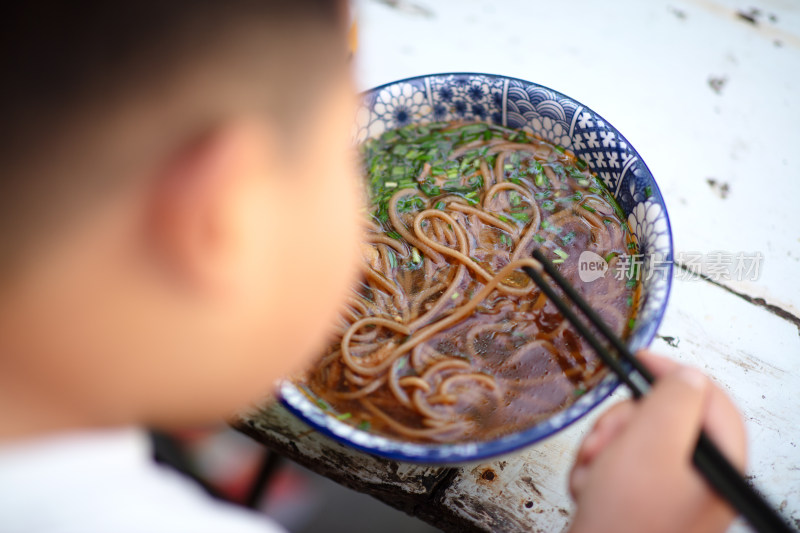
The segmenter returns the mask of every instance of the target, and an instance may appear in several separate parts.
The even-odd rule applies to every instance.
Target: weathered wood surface
[[[765,0],[743,3],[733,0],[616,1],[570,0],[551,5],[525,1],[404,0],[387,2],[358,1],[360,38],[356,71],[362,88],[413,75],[458,70],[501,73],[532,80],[563,91],[597,110],[623,132],[644,157],[662,189],[672,222],[677,251],[762,252],[764,259],[758,281],[677,280],[654,349],[705,370],[730,394],[745,416],[749,434],[750,456],[749,476],[800,528],[800,241],[797,200],[800,132],[800,3]],[[577,446],[595,417],[620,395],[616,395],[595,412],[553,438],[511,456],[453,469],[402,464],[355,452],[313,432],[276,406],[243,415],[241,428],[271,448],[343,484],[366,493],[450,531],[564,531],[573,510],[565,483]],[[755,24],[737,14],[738,9],[755,20]],[[740,523],[732,531],[747,531]]]
[[[409,464],[386,460],[350,449],[310,429],[278,405],[270,405],[242,414],[238,427],[268,447],[329,478],[421,518],[447,531],[561,531],[567,528],[573,507],[567,491],[567,476],[579,443],[596,416],[624,395],[618,390],[606,403],[585,418],[550,439],[519,452],[490,461],[449,468]],[[800,395],[796,395],[796,384],[800,371],[800,334],[796,325],[706,281],[676,281],[661,335],[653,345],[656,350],[706,370],[730,395],[743,412],[748,427],[750,446],[750,475],[756,484],[800,526],[800,459],[796,448],[800,441],[800,428],[797,415],[800,411]],[[770,346],[765,348],[761,331],[769,332]],[[746,530],[740,524],[734,530]]]
[[[572,445],[581,429],[574,426],[539,446],[489,462],[450,467],[409,464],[380,458],[353,450],[310,429],[278,404],[270,404],[243,415],[237,424],[238,428],[275,451],[320,474],[351,488],[371,495],[390,505],[422,519],[446,531],[559,531],[564,528],[570,515],[570,508],[562,480],[564,468],[570,461]]]

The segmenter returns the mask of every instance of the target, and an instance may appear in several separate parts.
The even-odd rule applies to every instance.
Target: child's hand
[[[639,357],[659,379],[649,395],[640,402],[626,401],[614,406],[599,419],[581,446],[570,479],[570,489],[577,504],[577,513],[570,533],[640,532],[655,533],[723,532],[735,516],[734,511],[715,495],[692,465],[692,455],[701,427],[735,466],[743,471],[746,461],[745,429],[738,412],[726,395],[698,371],[647,352],[640,352]]]

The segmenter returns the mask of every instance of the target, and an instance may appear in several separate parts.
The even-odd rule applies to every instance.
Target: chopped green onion
[[[566,260],[569,256],[566,252],[559,248],[556,248],[553,252],[563,260]]]
[[[387,188],[396,188],[398,185],[398,183],[393,181],[388,181],[384,183],[384,186]]]
[[[435,205],[435,209],[440,210],[444,210],[445,206],[445,203],[442,201],[438,201]]]
[[[576,237],[576,233],[574,231],[570,231],[562,237],[561,238],[562,242],[566,245],[570,244],[574,239]]]
[[[548,211],[553,211],[555,208],[555,202],[552,200],[547,200],[542,203],[542,208]]]
[[[349,412],[345,412],[347,413],[343,413],[336,416],[336,420],[337,419],[341,421],[346,420],[352,417],[352,414]]]
[[[518,221],[525,223],[529,222],[529,215],[526,213],[511,213],[511,217]]]
[[[389,249],[388,252],[388,260],[391,268],[397,268],[397,260],[395,254],[393,250]]]
[[[545,238],[537,234],[533,236],[534,240],[535,240],[539,243],[543,243],[545,242]]]
[[[611,252],[605,256],[604,260],[608,263],[615,257],[618,255],[616,252]]]
[[[615,198],[610,194],[607,193],[603,195],[605,199],[613,208],[615,213],[620,220],[625,221],[626,217],[621,207]]]
[[[510,223],[511,221],[509,218],[504,215],[500,214],[497,215],[498,219],[499,219],[507,223]]]
[[[510,238],[504,233],[500,235],[500,241],[507,246],[512,246],[512,242]]]
[[[633,329],[635,325],[636,322],[635,319],[631,318],[628,322],[628,327],[629,329]]]
[[[430,197],[439,195],[441,192],[439,187],[431,180],[427,180],[422,183],[418,184],[421,191]]]
[[[459,293],[458,292],[454,292],[451,296],[451,299],[455,300],[456,299],[459,297]]]
[[[319,408],[323,410],[327,410],[330,408],[329,404],[322,399],[320,398],[316,398],[315,401]]]
[[[412,250],[412,262],[416,264],[418,264],[422,262],[422,258],[420,252],[415,246]]]
[[[485,124],[478,123],[480,124],[471,124],[464,126],[458,130],[462,136],[466,134],[482,133],[488,130],[488,126]]]
[[[559,145],[554,145],[554,148],[559,152],[563,154],[566,152],[565,148]]]
[[[402,238],[400,234],[393,230],[391,230],[386,232],[386,235],[390,237],[391,238],[398,240],[402,240]]]
[[[581,207],[586,210],[593,213],[596,213],[596,210],[592,207],[586,204],[583,204]]]
[[[586,161],[580,158],[576,158],[576,165],[580,170],[584,170],[586,169],[588,165]]]
[[[369,431],[371,426],[370,422],[365,420],[363,421],[362,421],[357,425],[357,429],[364,431]]]

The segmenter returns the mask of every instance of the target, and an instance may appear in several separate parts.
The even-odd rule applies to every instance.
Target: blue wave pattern
[[[412,123],[459,120],[487,121],[515,129],[520,129],[566,148],[585,161],[607,186],[628,218],[628,224],[638,241],[641,255],[640,273],[642,292],[635,326],[628,341],[630,348],[637,349],[648,345],[654,336],[665,310],[672,276],[672,242],[668,217],[664,202],[653,177],[636,151],[620,133],[592,110],[562,94],[540,85],[522,80],[486,74],[457,73],[417,77],[392,83],[371,90],[363,94],[354,127],[354,141],[361,142],[385,131]],[[280,388],[282,402],[291,411],[320,431],[361,450],[399,460],[447,463],[470,461],[505,453],[540,440],[576,421],[604,399],[619,383],[613,375],[608,375],[603,381],[562,412],[525,431],[488,442],[445,445],[429,445],[404,442],[361,431],[326,414],[292,383],[284,382]]]

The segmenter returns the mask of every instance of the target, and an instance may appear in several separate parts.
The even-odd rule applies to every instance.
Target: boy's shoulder
[[[73,433],[31,441],[0,445],[0,514],[3,518],[3,530],[10,533],[79,531],[88,533],[127,532],[182,532],[278,533],[283,530],[264,516],[212,499],[197,485],[173,471],[160,466],[153,461],[149,441],[144,431],[129,429]]]

